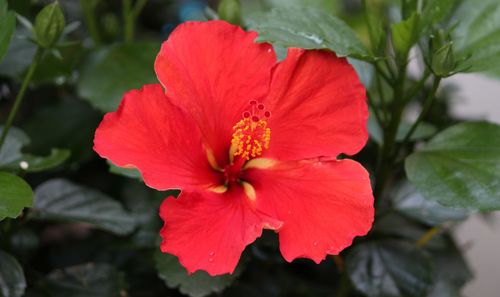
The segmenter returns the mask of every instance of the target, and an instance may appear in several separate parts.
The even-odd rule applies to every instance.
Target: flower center
[[[270,111],[265,111],[265,107],[262,103],[258,104],[254,99],[250,103],[250,110],[245,111],[243,114],[243,119],[236,123],[233,127],[233,133],[231,143],[231,149],[234,156],[239,156],[243,159],[247,160],[261,155],[264,149],[268,149],[270,140],[271,130],[267,126],[267,120],[270,116]]]

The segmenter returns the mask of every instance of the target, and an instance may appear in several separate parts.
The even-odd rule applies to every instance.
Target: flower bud
[[[453,75],[457,64],[455,60],[455,56],[453,50],[453,43],[454,42],[450,41],[432,53],[432,60],[431,67],[433,72],[436,76],[445,77]]]
[[[53,46],[58,40],[64,29],[65,25],[65,19],[62,11],[57,1],[49,5],[48,5],[41,10],[36,17],[35,22],[34,31],[36,39],[38,45],[45,48],[49,48]]]

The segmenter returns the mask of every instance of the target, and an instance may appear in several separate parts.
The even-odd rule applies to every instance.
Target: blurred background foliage
[[[405,0],[342,1],[338,0],[253,0],[230,1],[175,0],[59,0],[61,19],[51,1],[33,0],[0,0],[0,123],[4,124],[18,94],[29,88],[0,152],[0,199],[9,203],[6,209],[0,209],[0,274],[0,297],[36,296],[120,297],[129,296],[292,296],[451,297],[460,296],[460,289],[472,276],[449,232],[454,223],[464,220],[471,211],[500,209],[499,198],[493,184],[499,177],[499,152],[491,151],[476,160],[485,170],[473,171],[468,164],[454,163],[432,176],[429,168],[445,161],[431,159],[444,144],[450,156],[459,159],[472,152],[460,150],[462,135],[479,135],[477,142],[484,147],[498,147],[499,127],[485,123],[461,124],[432,139],[423,150],[412,155],[404,161],[414,148],[459,121],[449,114],[449,101],[457,92],[452,88],[438,88],[427,78],[441,79],[456,72],[479,71],[494,76],[500,74],[499,57],[500,7],[495,1]],[[213,278],[200,271],[189,277],[175,257],[159,253],[158,234],[161,224],[157,214],[159,203],[174,192],[158,192],[145,187],[136,171],[113,166],[92,152],[93,133],[104,113],[116,109],[125,91],[156,81],[153,62],[162,42],[177,25],[185,21],[214,19],[219,17],[258,31],[262,40],[273,42],[280,59],[286,55],[285,47],[328,48],[350,59],[368,90],[373,115],[369,120],[370,142],[356,158],[379,180],[375,189],[378,200],[376,221],[372,231],[338,256],[329,257],[319,265],[305,259],[286,264],[279,253],[276,234],[267,232],[246,250],[235,274]],[[460,175],[455,185],[459,192],[442,187],[447,171],[454,170],[477,183],[460,190]],[[413,127],[416,111],[425,108],[429,93],[434,105],[418,121],[423,124]],[[409,96],[403,108],[389,109],[402,95]],[[401,154],[383,153],[390,140]],[[472,188],[487,185],[493,197]],[[399,90],[394,78],[409,86]],[[32,78],[27,86],[22,85],[31,70]],[[405,73],[409,60],[416,68]],[[36,17],[45,6],[47,16]],[[394,114],[399,112],[399,121],[393,122]]]

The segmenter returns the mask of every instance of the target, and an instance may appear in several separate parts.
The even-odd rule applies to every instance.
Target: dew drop
[[[215,260],[213,258],[209,258],[208,260],[209,262],[213,262]]]
[[[213,251],[209,253],[209,256],[212,257],[215,255],[215,251],[214,253]]]
[[[292,211],[290,210],[288,210],[287,214],[290,215],[292,214]]]
[[[19,164],[20,168],[24,170],[28,169],[29,165],[29,163],[25,161],[21,161]]]
[[[318,246],[318,243],[317,242],[313,242],[313,246],[316,246],[314,247]]]

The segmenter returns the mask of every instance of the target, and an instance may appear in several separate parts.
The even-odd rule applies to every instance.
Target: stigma
[[[248,160],[260,156],[264,150],[269,148],[271,132],[270,128],[267,127],[267,121],[270,116],[270,112],[265,110],[264,104],[259,104],[253,99],[250,103],[250,110],[243,113],[243,118],[233,126],[233,133],[231,143],[231,149],[234,156],[239,156],[243,159]]]

